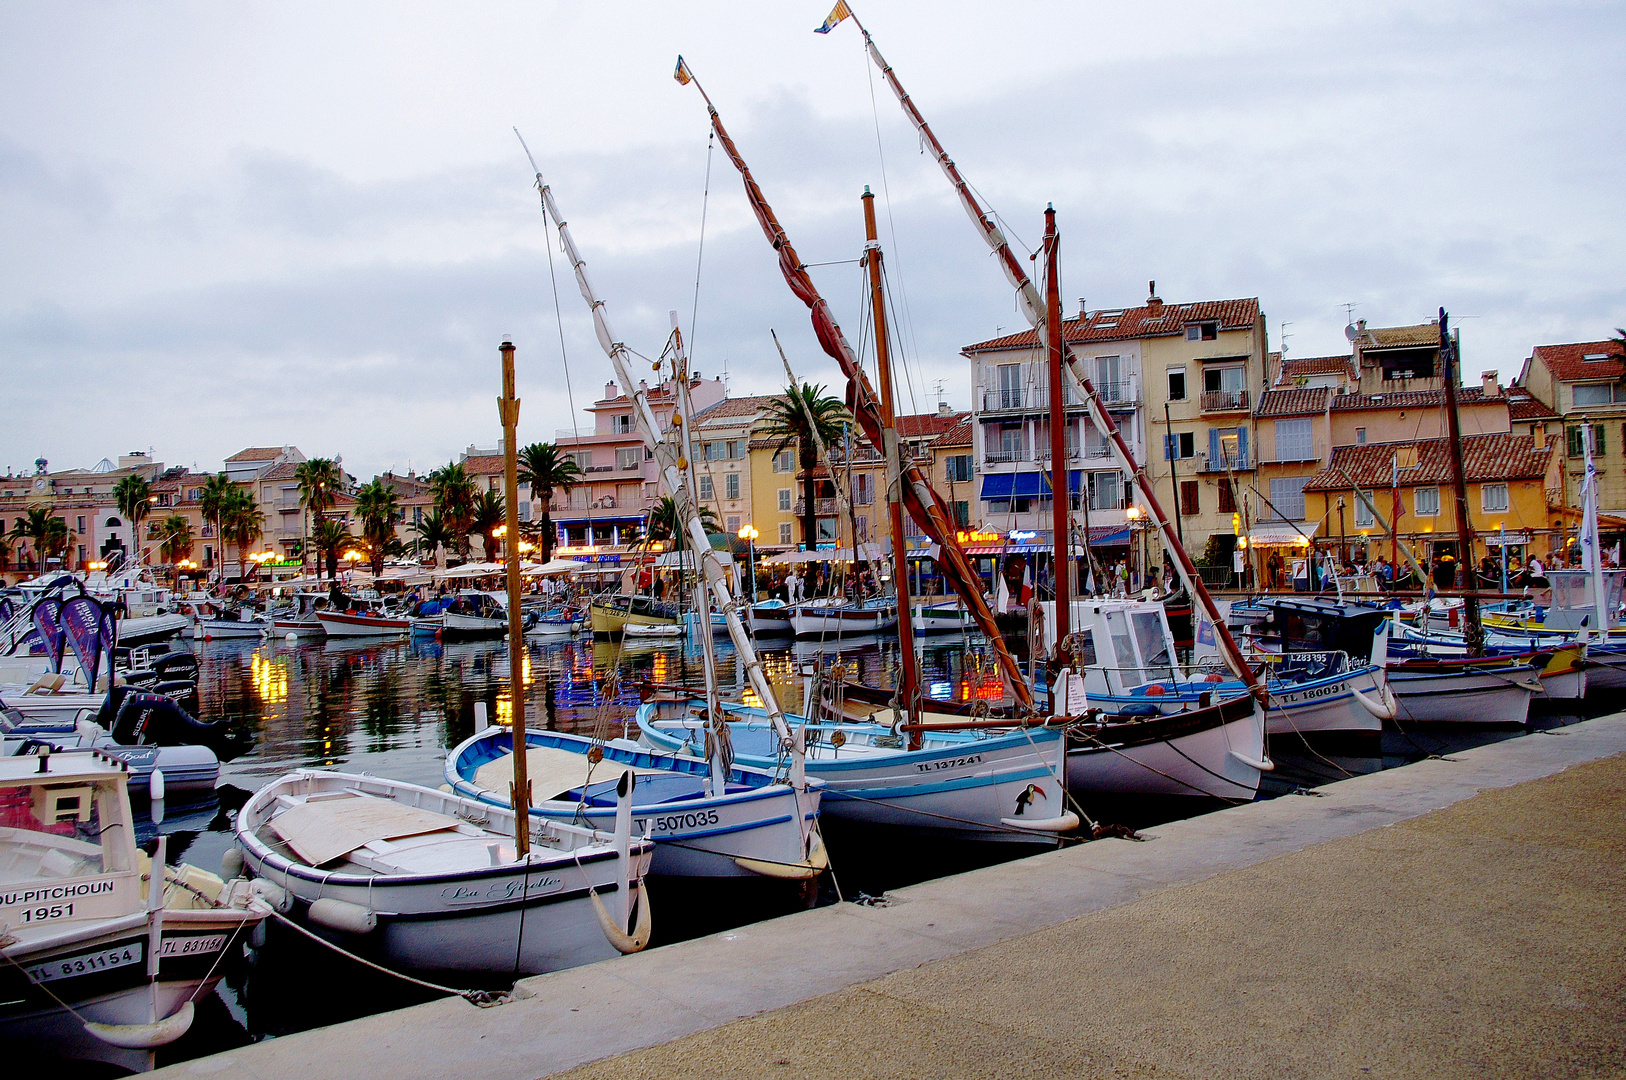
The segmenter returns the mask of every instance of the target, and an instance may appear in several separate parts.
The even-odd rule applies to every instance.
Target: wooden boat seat
[[[298,801],[282,810],[269,823],[270,828],[302,860],[315,867],[329,863],[378,840],[391,840],[428,833],[456,830],[462,823],[457,818],[401,804],[392,800],[345,793],[352,796],[312,801]]]
[[[549,746],[527,746],[527,773],[534,801],[551,801],[573,797],[570,793],[595,782],[595,778],[618,781],[621,774],[629,768],[639,777],[669,775],[666,770],[635,767],[606,758],[592,765],[584,754]],[[503,753],[477,769],[471,781],[480,789],[506,796],[513,779],[512,753]]]

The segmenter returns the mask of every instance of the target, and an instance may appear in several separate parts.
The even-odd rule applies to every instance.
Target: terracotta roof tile
[[[1181,304],[1164,303],[1155,308],[1149,305],[1123,309],[1109,309],[1090,312],[1085,317],[1064,320],[1064,340],[1069,343],[1128,340],[1183,334],[1187,323],[1217,321],[1221,330],[1250,329],[1255,325],[1260,312],[1257,298]],[[1039,347],[1036,331],[1029,330],[967,346],[963,350],[969,352]]]
[[[1414,442],[1370,444],[1335,447],[1329,465],[1306,483],[1305,490],[1348,490],[1351,478],[1362,487],[1383,489],[1391,486],[1396,448],[1416,446],[1417,466],[1399,471],[1401,486],[1448,484],[1452,481],[1449,440],[1437,439]],[[1531,436],[1500,433],[1462,437],[1465,478],[1468,482],[1511,480],[1538,480],[1544,478],[1554,449],[1551,445],[1537,450]]]
[[[247,461],[272,461],[283,454],[283,447],[249,447],[234,454],[224,460],[228,462]]]
[[[1558,414],[1550,407],[1531,396],[1520,396],[1510,393],[1508,397],[1510,414],[1510,419],[1514,421],[1526,421],[1558,418]]]
[[[1398,347],[1416,347],[1438,345],[1440,332],[1437,320],[1421,324],[1398,327],[1368,327],[1358,339],[1358,344],[1364,349],[1378,349]]]
[[[896,425],[900,438],[917,438],[940,435],[955,428],[969,413],[952,413],[945,415],[936,412],[896,416]]]
[[[482,476],[495,475],[504,472],[504,458],[500,455],[489,455],[468,457],[462,462],[465,472],[471,476],[478,475]]]
[[[263,481],[274,481],[294,479],[297,477],[298,464],[294,462],[284,462],[261,474],[257,479]]]
[[[1352,379],[1356,378],[1353,366],[1353,357],[1349,355],[1335,355],[1318,357],[1290,358],[1283,362],[1282,367],[1285,376],[1290,379],[1297,377],[1328,374],[1343,374]]]
[[[973,443],[973,431],[971,414],[960,414],[957,424],[935,440],[931,445],[932,449],[944,449],[960,447],[970,447]]]
[[[1443,407],[1445,403],[1445,390],[1436,390],[1395,392],[1375,395],[1359,394],[1347,394],[1335,396],[1331,407],[1335,410],[1365,410],[1394,408],[1398,409],[1420,407]],[[1457,395],[1459,405],[1473,405],[1494,403],[1499,398],[1485,398],[1482,386],[1459,387]]]
[[[703,424],[724,418],[753,418],[766,409],[773,398],[769,396],[747,396],[735,398],[726,398],[700,411],[695,418],[697,422]]]
[[[1617,341],[1605,341],[1535,346],[1532,356],[1546,365],[1555,379],[1570,381],[1597,379],[1618,379],[1626,375],[1626,364],[1623,360],[1622,345]],[[1590,357],[1607,357],[1607,359],[1586,359]]]
[[[1320,415],[1326,411],[1328,399],[1332,396],[1332,389],[1325,386],[1268,390],[1261,395],[1256,413],[1257,417],[1278,417]]]

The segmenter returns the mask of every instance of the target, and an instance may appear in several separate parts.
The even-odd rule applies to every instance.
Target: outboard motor
[[[156,673],[159,682],[165,684],[180,682],[196,683],[199,673],[199,664],[197,659],[192,653],[184,651],[173,651],[160,656],[151,663],[151,670]]]

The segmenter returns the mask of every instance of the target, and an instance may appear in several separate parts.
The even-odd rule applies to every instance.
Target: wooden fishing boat
[[[797,639],[815,639],[847,635],[884,632],[898,625],[898,609],[895,601],[889,597],[881,597],[858,603],[849,603],[838,598],[810,601],[792,607],[789,620]]]
[[[225,972],[220,962],[265,915],[250,908],[251,891],[246,881],[229,882],[190,866],[163,867],[166,838],[161,837],[152,861],[136,845],[124,764],[93,750],[0,758],[0,951],[0,1041],[11,1059],[70,1058],[100,1061],[136,1071],[152,1068],[152,1051],[181,1037],[192,1024],[194,1001],[210,992]]]
[[[648,625],[673,625],[679,623],[679,612],[674,605],[659,602],[645,596],[617,595],[601,601],[596,601],[589,606],[589,619],[595,638],[609,638],[619,636],[629,623]]]
[[[642,929],[630,932],[647,942],[650,914],[642,883],[654,850],[651,841],[631,837],[629,817],[616,818],[614,804],[602,820],[620,826],[614,834],[540,818],[530,821],[528,854],[516,855],[514,813],[496,805],[387,779],[315,770],[297,770],[267,785],[246,802],[235,820],[236,838],[253,873],[286,891],[290,909],[311,923],[355,940],[371,940],[392,964],[418,969],[533,974],[576,966],[617,955],[616,935],[628,936],[625,913],[635,906]],[[600,916],[606,894],[617,912],[610,920]],[[619,773],[610,784],[629,787]]]
[[[412,624],[410,617],[385,614],[382,610],[365,610],[358,609],[348,611],[326,610],[318,612],[317,616],[327,635],[332,638],[365,637],[400,637],[409,634]]]

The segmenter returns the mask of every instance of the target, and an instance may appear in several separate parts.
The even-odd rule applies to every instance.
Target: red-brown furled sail
[[[751,206],[770,244],[778,252],[780,268],[793,294],[810,309],[814,331],[823,350],[837,361],[848,380],[847,405],[870,442],[877,447],[884,445],[879,399],[831,311],[808,274],[704,90],[680,57],[676,75],[680,83],[694,83],[705,101],[716,136],[740,174]],[[959,545],[951,512],[916,464],[904,468],[903,501],[912,518],[939,548],[938,563],[995,651],[1003,674],[1022,711],[1032,710],[1032,693],[1015,658],[1010,653],[984,597],[978,577]],[[899,604],[908,602],[907,596],[899,595]]]

